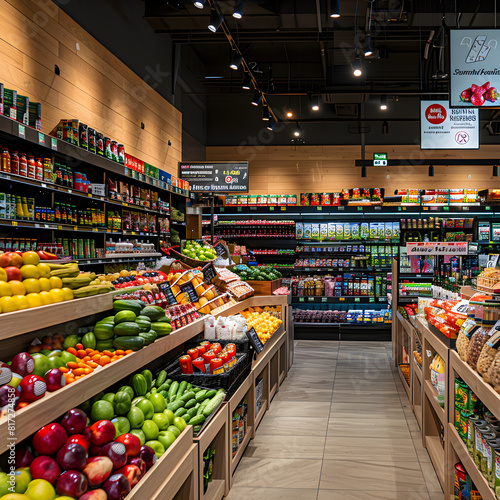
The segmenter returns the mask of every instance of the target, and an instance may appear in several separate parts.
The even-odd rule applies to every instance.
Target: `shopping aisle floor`
[[[407,396],[392,362],[392,347],[390,343],[296,341],[294,364],[258,428],[255,439],[251,441],[237,469],[228,499],[293,500],[443,500],[443,494],[426,450],[422,448],[419,428],[409,404]]]

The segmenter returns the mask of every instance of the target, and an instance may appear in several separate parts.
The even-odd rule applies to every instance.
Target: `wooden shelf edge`
[[[252,427],[247,427],[247,431],[246,431],[244,439],[242,443],[239,447],[237,452],[235,456],[231,458],[231,475],[233,474],[242,457],[245,450],[251,438],[252,431]],[[232,456],[232,451],[231,454]]]
[[[485,382],[479,374],[471,368],[468,364],[463,362],[456,351],[450,349],[450,358],[449,360],[451,368],[459,375],[489,410],[499,418],[500,416],[500,395],[489,384]],[[455,383],[453,381],[450,376],[450,385]]]
[[[286,338],[287,333],[284,329],[280,332],[277,332],[266,342],[264,350],[258,355],[257,359],[253,361],[252,366],[252,370],[257,371],[263,366],[269,363],[270,359],[273,357],[277,350],[281,346],[280,342]],[[280,327],[283,327],[283,323]]]
[[[411,399],[410,395],[411,387],[406,380],[399,366],[398,365],[398,369],[399,377],[406,392],[409,399],[410,401]]]
[[[496,496],[493,489],[491,489],[481,471],[479,471],[475,463],[469,453],[467,448],[458,434],[453,424],[449,423],[448,426],[448,436],[449,442],[466,470],[482,496],[483,500],[496,500]],[[451,474],[451,468],[455,464],[449,464],[450,472]]]
[[[224,497],[225,487],[225,481],[220,479],[214,479],[210,482],[206,492],[204,493],[200,490],[200,500],[220,500]]]
[[[442,357],[445,362],[448,360],[448,354],[447,354],[450,350],[442,341],[437,338],[423,322],[421,318],[417,317],[416,321],[419,325],[419,329],[425,336],[425,338],[435,351]]]
[[[0,336],[0,341],[47,327],[100,313],[112,309],[113,305],[113,293],[107,293],[89,297],[81,298],[54,304],[46,305],[34,308],[8,313],[1,314],[0,319],[2,326]]]
[[[126,500],[151,498],[154,493],[157,489],[157,485],[161,483],[164,477],[168,476],[173,464],[179,463],[188,452],[193,443],[193,426],[188,426],[154,465],[131,491],[127,496]]]
[[[277,381],[270,389],[269,392],[269,401],[271,402],[276,394],[277,394],[279,385]]]
[[[247,378],[243,382],[240,386],[228,401],[229,412],[232,416],[232,414],[240,402],[252,387],[254,383],[254,374],[252,370]]]
[[[205,450],[215,438],[223,426],[228,423],[228,407],[227,403],[223,403],[220,407],[216,414],[210,421],[205,428],[201,433],[194,437],[194,442],[197,442],[202,449]]]
[[[115,362],[108,365],[58,391],[46,394],[43,398],[16,412],[16,420],[17,440],[20,441],[28,437],[39,429],[42,422],[47,423],[52,421],[70,409],[79,405],[100,391],[105,389],[130,374],[139,369],[203,331],[203,319],[199,319],[194,322],[158,340],[152,344]],[[0,453],[6,450],[8,433],[7,424],[7,417],[0,417]]]
[[[412,362],[414,371],[416,374],[416,375],[420,382],[422,382],[423,375],[422,374],[422,369],[420,365],[417,362],[412,353]]]
[[[444,492],[445,490],[445,472],[444,468],[445,456],[445,451],[441,446],[439,438],[436,436],[426,436],[425,438],[426,448],[428,452],[437,475],[439,481]]]
[[[262,400],[262,405],[260,410],[256,416],[255,417],[255,428],[256,430],[258,426],[263,417],[267,410],[267,398],[266,400]]]
[[[445,411],[439,404],[436,398],[436,391],[429,380],[426,380],[424,384],[424,393],[429,401],[434,411],[443,425],[446,425],[446,416]]]
[[[415,417],[420,428],[421,430],[422,428],[422,405],[414,405],[413,410]]]

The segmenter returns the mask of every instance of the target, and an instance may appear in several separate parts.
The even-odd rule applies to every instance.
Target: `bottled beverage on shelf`
[[[11,156],[9,152],[9,149],[5,148],[2,148],[1,161],[1,170],[2,172],[11,173]]]

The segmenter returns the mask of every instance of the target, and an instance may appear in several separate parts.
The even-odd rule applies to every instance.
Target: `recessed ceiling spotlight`
[[[203,9],[205,5],[206,1],[207,0],[195,0],[193,4],[194,4],[195,7],[199,9]]]
[[[287,112],[286,114],[287,118],[293,118],[293,112],[291,108],[288,108]]]
[[[233,13],[233,17],[237,19],[241,19],[242,17],[245,4],[246,3],[242,0],[235,0],[235,3]]]
[[[243,89],[248,90],[251,88],[252,84],[252,79],[250,74],[249,73],[245,73],[245,75],[242,86]]]
[[[360,77],[362,74],[362,67],[358,52],[357,54],[356,52],[354,62],[353,60],[352,65],[353,75],[356,77]]]
[[[262,97],[261,93],[257,91],[251,103],[252,105],[257,106],[259,105],[262,98]]]
[[[232,57],[230,65],[230,68],[234,70],[237,70],[241,64],[243,57],[241,54],[236,51],[233,51]]]
[[[311,100],[311,108],[313,111],[317,111],[320,109],[319,102],[319,95],[314,95]]]
[[[210,21],[208,25],[208,29],[212,32],[215,33],[218,29],[222,23],[223,19],[223,18],[222,14],[219,14],[216,9],[211,9]]]
[[[262,120],[267,121],[271,120],[270,119],[270,115],[269,108],[267,104],[263,104]]]
[[[303,131],[298,122],[296,122],[296,125],[293,133],[295,137],[300,137],[300,136],[302,132]]]
[[[383,110],[387,110],[387,96],[382,94],[380,104],[380,109]]]
[[[339,0],[332,0],[331,5],[331,10],[330,17],[333,18],[339,18],[340,16],[340,11]]]
[[[277,122],[276,121],[274,117],[274,116],[271,115],[269,119],[269,124],[268,122],[267,128],[268,130],[273,131],[275,127]]]

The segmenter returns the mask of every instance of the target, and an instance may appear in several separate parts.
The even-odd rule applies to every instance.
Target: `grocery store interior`
[[[262,500],[500,500],[500,69],[500,33],[496,0],[161,0],[0,0],[0,500],[237,500],[258,497]]]

